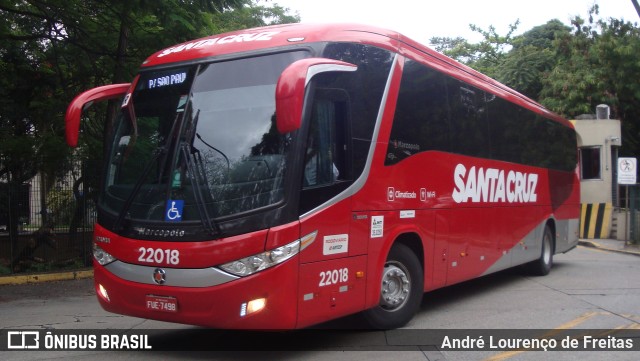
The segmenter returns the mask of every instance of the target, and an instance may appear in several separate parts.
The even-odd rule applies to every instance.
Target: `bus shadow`
[[[533,276],[527,270],[522,267],[515,267],[488,275],[459,283],[428,292],[424,294],[420,312],[435,312],[440,308],[465,299],[470,299],[485,294],[495,292],[499,289],[507,287],[522,281],[524,279],[544,279],[546,276]],[[554,262],[551,274],[567,266],[561,262]]]

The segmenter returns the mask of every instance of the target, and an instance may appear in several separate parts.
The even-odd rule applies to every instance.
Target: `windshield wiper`
[[[158,183],[161,183],[161,178],[164,174],[167,163],[167,159],[168,151],[172,142],[171,142],[177,127],[177,125],[179,118],[179,114],[177,114],[175,118],[169,133],[168,133],[165,144],[162,148],[163,154],[165,155],[159,165],[158,178],[159,176]]]
[[[178,123],[178,115],[176,118],[168,135],[167,136],[167,141],[164,146],[156,149],[152,157],[146,163],[145,167],[136,182],[131,192],[125,201],[114,224],[114,229],[121,230],[121,224],[129,210],[140,189],[142,186],[144,181],[158,159],[161,155],[165,155],[161,163],[161,169],[158,176],[161,176],[166,164],[167,160],[166,156],[169,152],[172,137],[177,128],[176,124]],[[134,114],[130,110],[129,114],[131,118],[133,115],[132,122],[136,123]],[[137,130],[135,130],[135,134],[137,138]],[[132,102],[128,105],[132,107]],[[137,125],[134,126],[137,129]]]
[[[227,173],[231,172],[230,171],[230,161],[228,157],[223,152],[216,148],[211,145],[205,141],[204,141],[200,135],[201,134],[196,133],[196,136],[204,145],[220,154],[226,160],[227,166]]]
[[[208,210],[207,203],[212,203],[211,193],[202,161],[200,152],[193,144],[195,139],[194,135],[197,135],[196,130],[199,118],[200,110],[198,110],[188,126],[180,148],[183,156],[186,163],[188,172],[194,197],[203,226],[212,236],[217,236],[222,234],[220,227],[211,217]],[[208,198],[206,200],[203,192],[203,188]]]
[[[205,197],[202,192],[203,186],[209,197],[211,193],[208,188],[208,185],[204,171],[198,167],[192,157],[197,152],[199,156],[199,151],[185,142],[180,148],[186,163],[188,172],[194,197],[202,223],[206,230],[213,236],[217,236],[222,235],[222,231],[219,226],[211,217],[207,208]],[[201,185],[200,178],[204,181],[205,185]]]

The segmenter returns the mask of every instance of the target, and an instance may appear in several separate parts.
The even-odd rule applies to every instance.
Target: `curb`
[[[640,251],[627,250],[621,249],[616,249],[603,246],[596,242],[592,241],[580,240],[579,245],[586,247],[612,252],[637,256],[640,256]]]
[[[85,269],[87,270],[71,271],[67,272],[51,273],[35,274],[27,275],[5,276],[0,277],[0,286],[5,285],[15,285],[36,283],[53,281],[72,280],[91,278],[93,277],[93,269]]]

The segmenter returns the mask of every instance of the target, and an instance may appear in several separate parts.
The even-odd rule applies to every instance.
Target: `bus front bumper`
[[[148,319],[226,329],[291,329],[296,327],[297,315],[297,276],[298,256],[274,267],[244,278],[239,278],[219,285],[207,287],[181,287],[140,283],[120,278],[103,266],[94,261],[94,280],[97,297],[102,307],[109,312]],[[149,278],[154,277],[150,272]]]

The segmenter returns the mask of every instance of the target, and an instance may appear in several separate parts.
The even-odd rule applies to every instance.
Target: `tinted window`
[[[333,43],[327,45],[323,53],[323,57],[345,61],[358,66],[357,72],[351,74],[331,73],[326,76],[318,76],[316,82],[317,86],[326,89],[342,89],[348,93],[353,147],[353,163],[355,178],[361,173],[365,165],[379,109],[394,55],[386,50],[360,44],[342,43]]]
[[[302,193],[300,203],[300,214],[304,213],[316,207],[330,199],[342,191],[351,184],[352,177],[350,157],[352,149],[349,140],[349,117],[348,96],[344,91],[336,89],[323,89],[317,88],[315,92],[309,120],[309,127],[306,142],[302,184]],[[329,76],[331,74],[322,74],[318,77]]]
[[[573,130],[508,101],[438,72],[411,60],[406,60],[395,115],[390,137],[385,165],[395,164],[414,154],[429,150],[449,152],[471,156],[567,171],[574,171],[576,163],[576,136]]]
[[[404,71],[391,134],[385,164],[394,164],[412,155],[422,151],[433,150],[450,151],[450,139],[451,113],[449,106],[446,78],[441,74],[412,61],[406,61]]]
[[[311,95],[315,96],[307,104],[311,105],[308,121],[305,158],[302,181],[302,193],[300,199],[300,214],[304,213],[326,202],[346,189],[362,172],[365,166],[384,92],[394,55],[386,50],[360,44],[332,43],[326,46],[322,56],[347,62],[357,66],[356,72],[330,72],[319,74],[313,78]]]
[[[499,160],[552,169],[568,171],[573,171],[576,166],[576,136],[573,130],[563,125],[498,97],[494,97],[487,105],[491,134],[491,158]]]
[[[490,157],[490,149],[489,128],[487,120],[487,111],[484,91],[478,89],[463,82],[453,79],[448,79],[449,106],[451,109],[451,116],[450,120],[451,126],[450,134],[451,144],[451,148],[454,153],[479,157]]]

